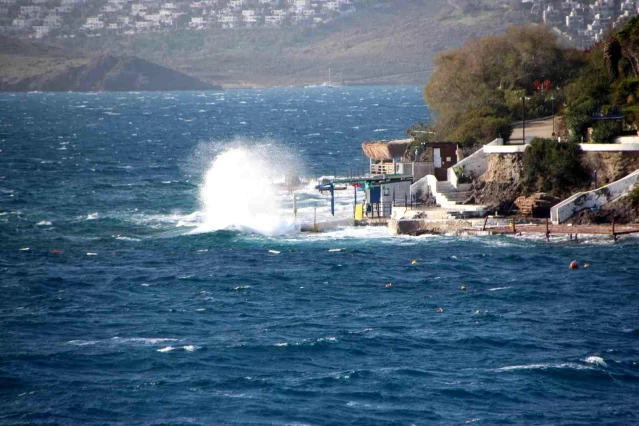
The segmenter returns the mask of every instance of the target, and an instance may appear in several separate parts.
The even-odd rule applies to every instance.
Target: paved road
[[[553,122],[552,117],[546,119],[531,121],[526,121],[525,126],[525,132],[526,138],[536,137],[551,138],[553,129]],[[513,125],[513,133],[510,139],[512,141],[522,140],[522,122]]]

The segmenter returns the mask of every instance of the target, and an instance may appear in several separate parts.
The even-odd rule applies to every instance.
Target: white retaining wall
[[[611,144],[579,144],[583,152],[607,152],[630,151],[639,151],[639,144],[635,143],[615,143]]]
[[[615,139],[615,143],[619,144],[634,143],[639,143],[639,136],[620,136],[622,137],[618,137]]]
[[[551,220],[553,224],[558,224],[562,223],[583,209],[587,209],[600,207],[624,195],[633,188],[635,184],[639,181],[639,169],[631,174],[606,186],[591,191],[578,193],[572,196],[551,208]]]
[[[430,192],[428,184],[428,174],[417,181],[413,183],[410,187],[410,194],[415,196],[417,200],[423,195],[428,195]]]
[[[447,169],[447,179],[456,189],[461,190],[460,185],[458,182],[454,169],[460,167],[464,167],[465,173],[470,174],[475,178],[481,176],[487,169],[487,148],[499,146],[503,145],[503,139],[498,138],[484,146],[468,157],[460,161],[451,167]]]

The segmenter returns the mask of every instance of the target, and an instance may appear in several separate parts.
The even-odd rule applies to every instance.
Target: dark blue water
[[[199,208],[198,191],[209,162],[228,144],[276,144],[297,153],[307,175],[361,168],[361,141],[400,136],[410,123],[428,118],[418,87],[401,88],[352,88],[329,91],[296,89],[216,93],[0,95],[0,424],[236,424],[399,424],[638,425],[639,421],[639,258],[636,240],[586,240],[577,244],[506,238],[391,237],[381,228],[341,229],[318,235],[264,236],[231,230],[192,234],[178,223]],[[567,266],[573,258],[592,267],[570,271]]]

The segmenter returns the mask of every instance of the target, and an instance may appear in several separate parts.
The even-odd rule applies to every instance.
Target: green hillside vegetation
[[[458,142],[468,150],[501,136],[507,140],[512,131],[511,124],[522,119],[524,108],[527,119],[552,115],[553,102],[567,130],[559,136],[574,142],[610,143],[623,132],[635,134],[639,126],[639,17],[635,17],[620,30],[586,51],[579,51],[563,46],[549,29],[540,25],[512,26],[502,35],[468,40],[461,48],[440,53],[435,61],[436,68],[431,79],[424,89],[425,100],[437,118],[425,134],[437,139]],[[550,89],[540,90],[536,83],[550,81]]]
[[[522,119],[524,97],[527,119],[552,115],[552,95],[557,105],[561,103],[563,95],[558,89],[576,75],[584,60],[580,52],[562,47],[556,37],[547,27],[539,25],[510,26],[505,34],[469,40],[459,49],[448,51],[440,54],[435,61],[436,69],[431,79],[424,89],[424,96],[429,108],[438,114],[433,129],[439,139],[457,142],[468,148],[478,144],[487,143],[497,137],[509,138],[512,132],[511,122]],[[540,91],[534,82],[550,81],[550,87]]]
[[[580,71],[579,76],[566,87],[567,104],[565,119],[572,138],[576,140],[588,140],[588,128],[592,128],[591,141],[602,143],[612,142],[616,136],[625,131],[635,133],[639,125],[639,17],[635,17],[618,32],[610,35],[605,42],[597,44],[585,54],[586,64]]]

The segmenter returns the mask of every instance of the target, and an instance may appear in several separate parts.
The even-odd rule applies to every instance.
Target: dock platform
[[[609,235],[616,240],[618,236],[639,233],[639,224],[621,225],[610,224],[574,225],[567,224],[553,225],[547,222],[540,224],[538,223],[518,224],[513,220],[508,226],[476,227],[462,229],[462,233],[481,235],[485,235],[506,234],[515,235],[523,233],[528,233],[545,235],[548,240],[552,234],[570,235],[571,239],[574,237],[577,240],[579,235]]]

